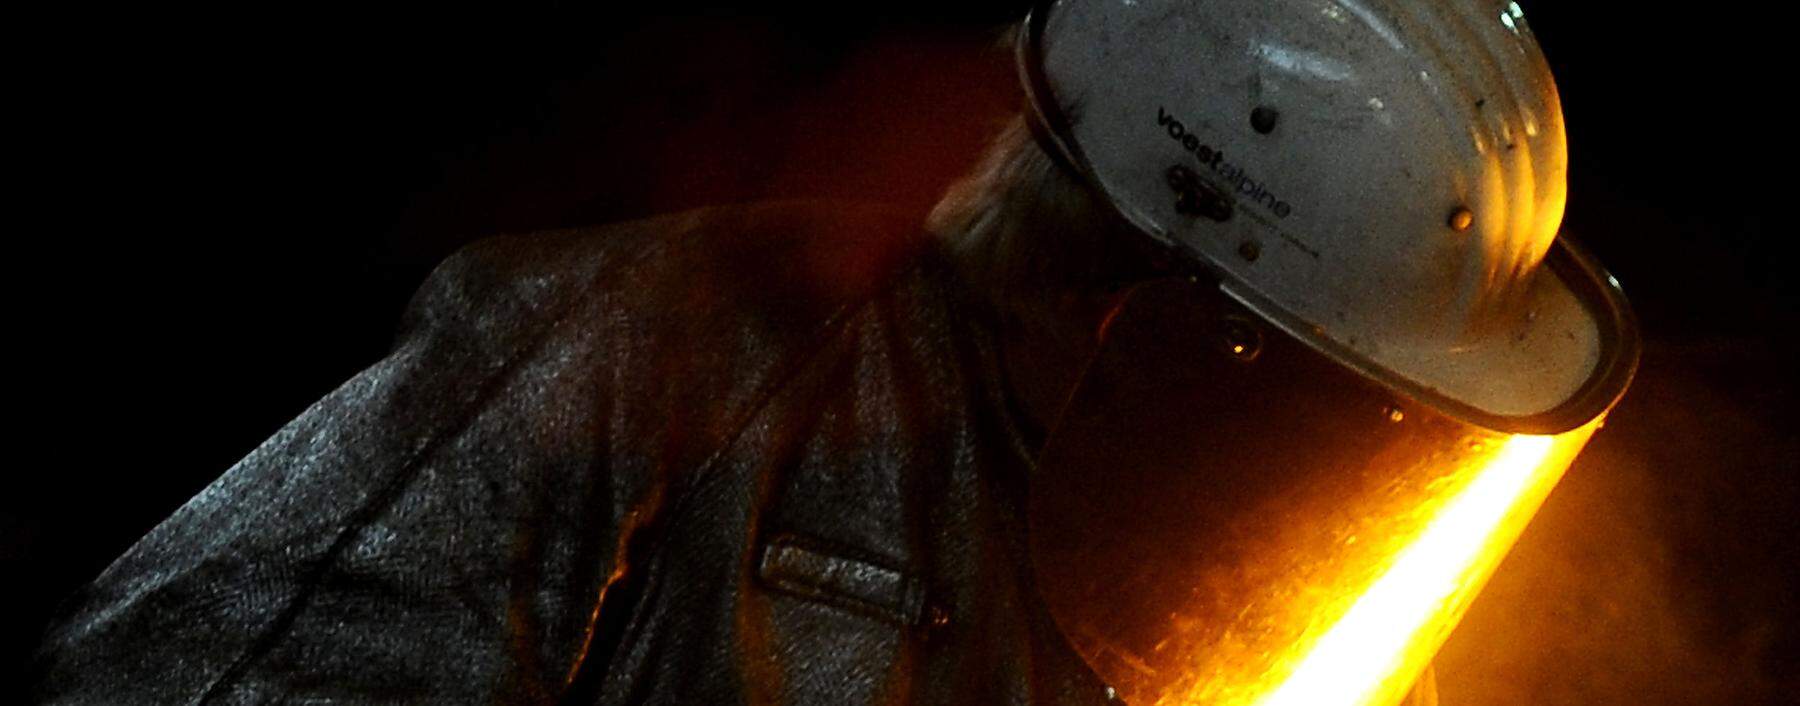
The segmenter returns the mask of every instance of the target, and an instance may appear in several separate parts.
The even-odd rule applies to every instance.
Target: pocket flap
[[[903,626],[915,625],[921,621],[925,599],[922,582],[889,562],[863,552],[830,546],[821,541],[790,534],[780,534],[765,542],[758,563],[758,576],[771,589],[804,597]]]

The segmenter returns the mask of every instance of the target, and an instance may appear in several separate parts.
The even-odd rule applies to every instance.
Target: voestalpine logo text
[[[1169,136],[1197,157],[1199,161],[1226,182],[1239,197],[1261,205],[1279,218],[1286,218],[1292,213],[1292,207],[1267,189],[1263,183],[1251,177],[1240,167],[1224,160],[1220,149],[1203,142],[1163,107],[1158,107],[1158,123],[1167,130]]]

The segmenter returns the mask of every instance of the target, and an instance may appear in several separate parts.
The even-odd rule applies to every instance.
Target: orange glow
[[[1062,616],[1073,645],[1128,705],[1141,706],[1391,706],[1402,701],[1600,422],[1553,436],[1518,436],[1479,431],[1391,408],[1385,414],[1411,424],[1340,465],[1328,462],[1260,465],[1258,472],[1212,485],[1226,499],[1254,498],[1193,522],[1149,507],[1150,525],[1176,525],[1159,543],[1130,551],[1085,553],[1102,564],[1081,593],[1048,594],[1073,608]],[[1156,597],[1120,609],[1099,599],[1117,584]],[[1054,547],[1076,546],[1060,536]],[[1084,502],[1102,487],[1078,496]],[[1117,507],[1100,501],[1099,512]]]
[[[1296,666],[1272,690],[1254,701],[1261,706],[1372,706],[1400,701],[1458,620],[1476,591],[1492,572],[1566,467],[1566,454],[1580,448],[1590,429],[1565,434],[1573,444],[1556,437],[1516,436],[1508,439],[1461,490],[1442,504],[1426,526],[1394,558],[1389,566],[1332,625],[1305,649]]]

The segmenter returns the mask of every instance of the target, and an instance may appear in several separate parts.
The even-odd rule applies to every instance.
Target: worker
[[[414,295],[393,352],[305,411],[159,525],[78,594],[47,635],[35,669],[41,703],[1079,704],[1234,703],[1253,698],[1319,704],[1282,690],[1336,639],[1329,619],[1361,610],[1311,596],[1381,582],[1381,537],[1428,536],[1438,526],[1403,520],[1468,481],[1443,469],[1512,458],[1535,479],[1564,467],[1630,380],[1637,349],[1630,313],[1610,276],[1559,234],[1567,168],[1562,119],[1553,81],[1517,6],[1480,0],[1062,0],[1040,3],[1020,27],[1016,54],[1027,106],[927,216],[832,204],[784,203],[710,208],[622,224],[484,240],[449,257]],[[1374,687],[1389,703],[1405,694],[1449,622],[1392,631],[1408,656]],[[1454,588],[1478,584],[1491,558],[1453,577]],[[1414,604],[1467,606],[1459,588]]]

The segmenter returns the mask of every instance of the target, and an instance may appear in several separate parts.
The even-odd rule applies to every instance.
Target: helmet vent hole
[[[1279,120],[1280,112],[1270,106],[1258,106],[1252,110],[1250,118],[1251,127],[1258,133],[1267,135],[1273,132]]]

